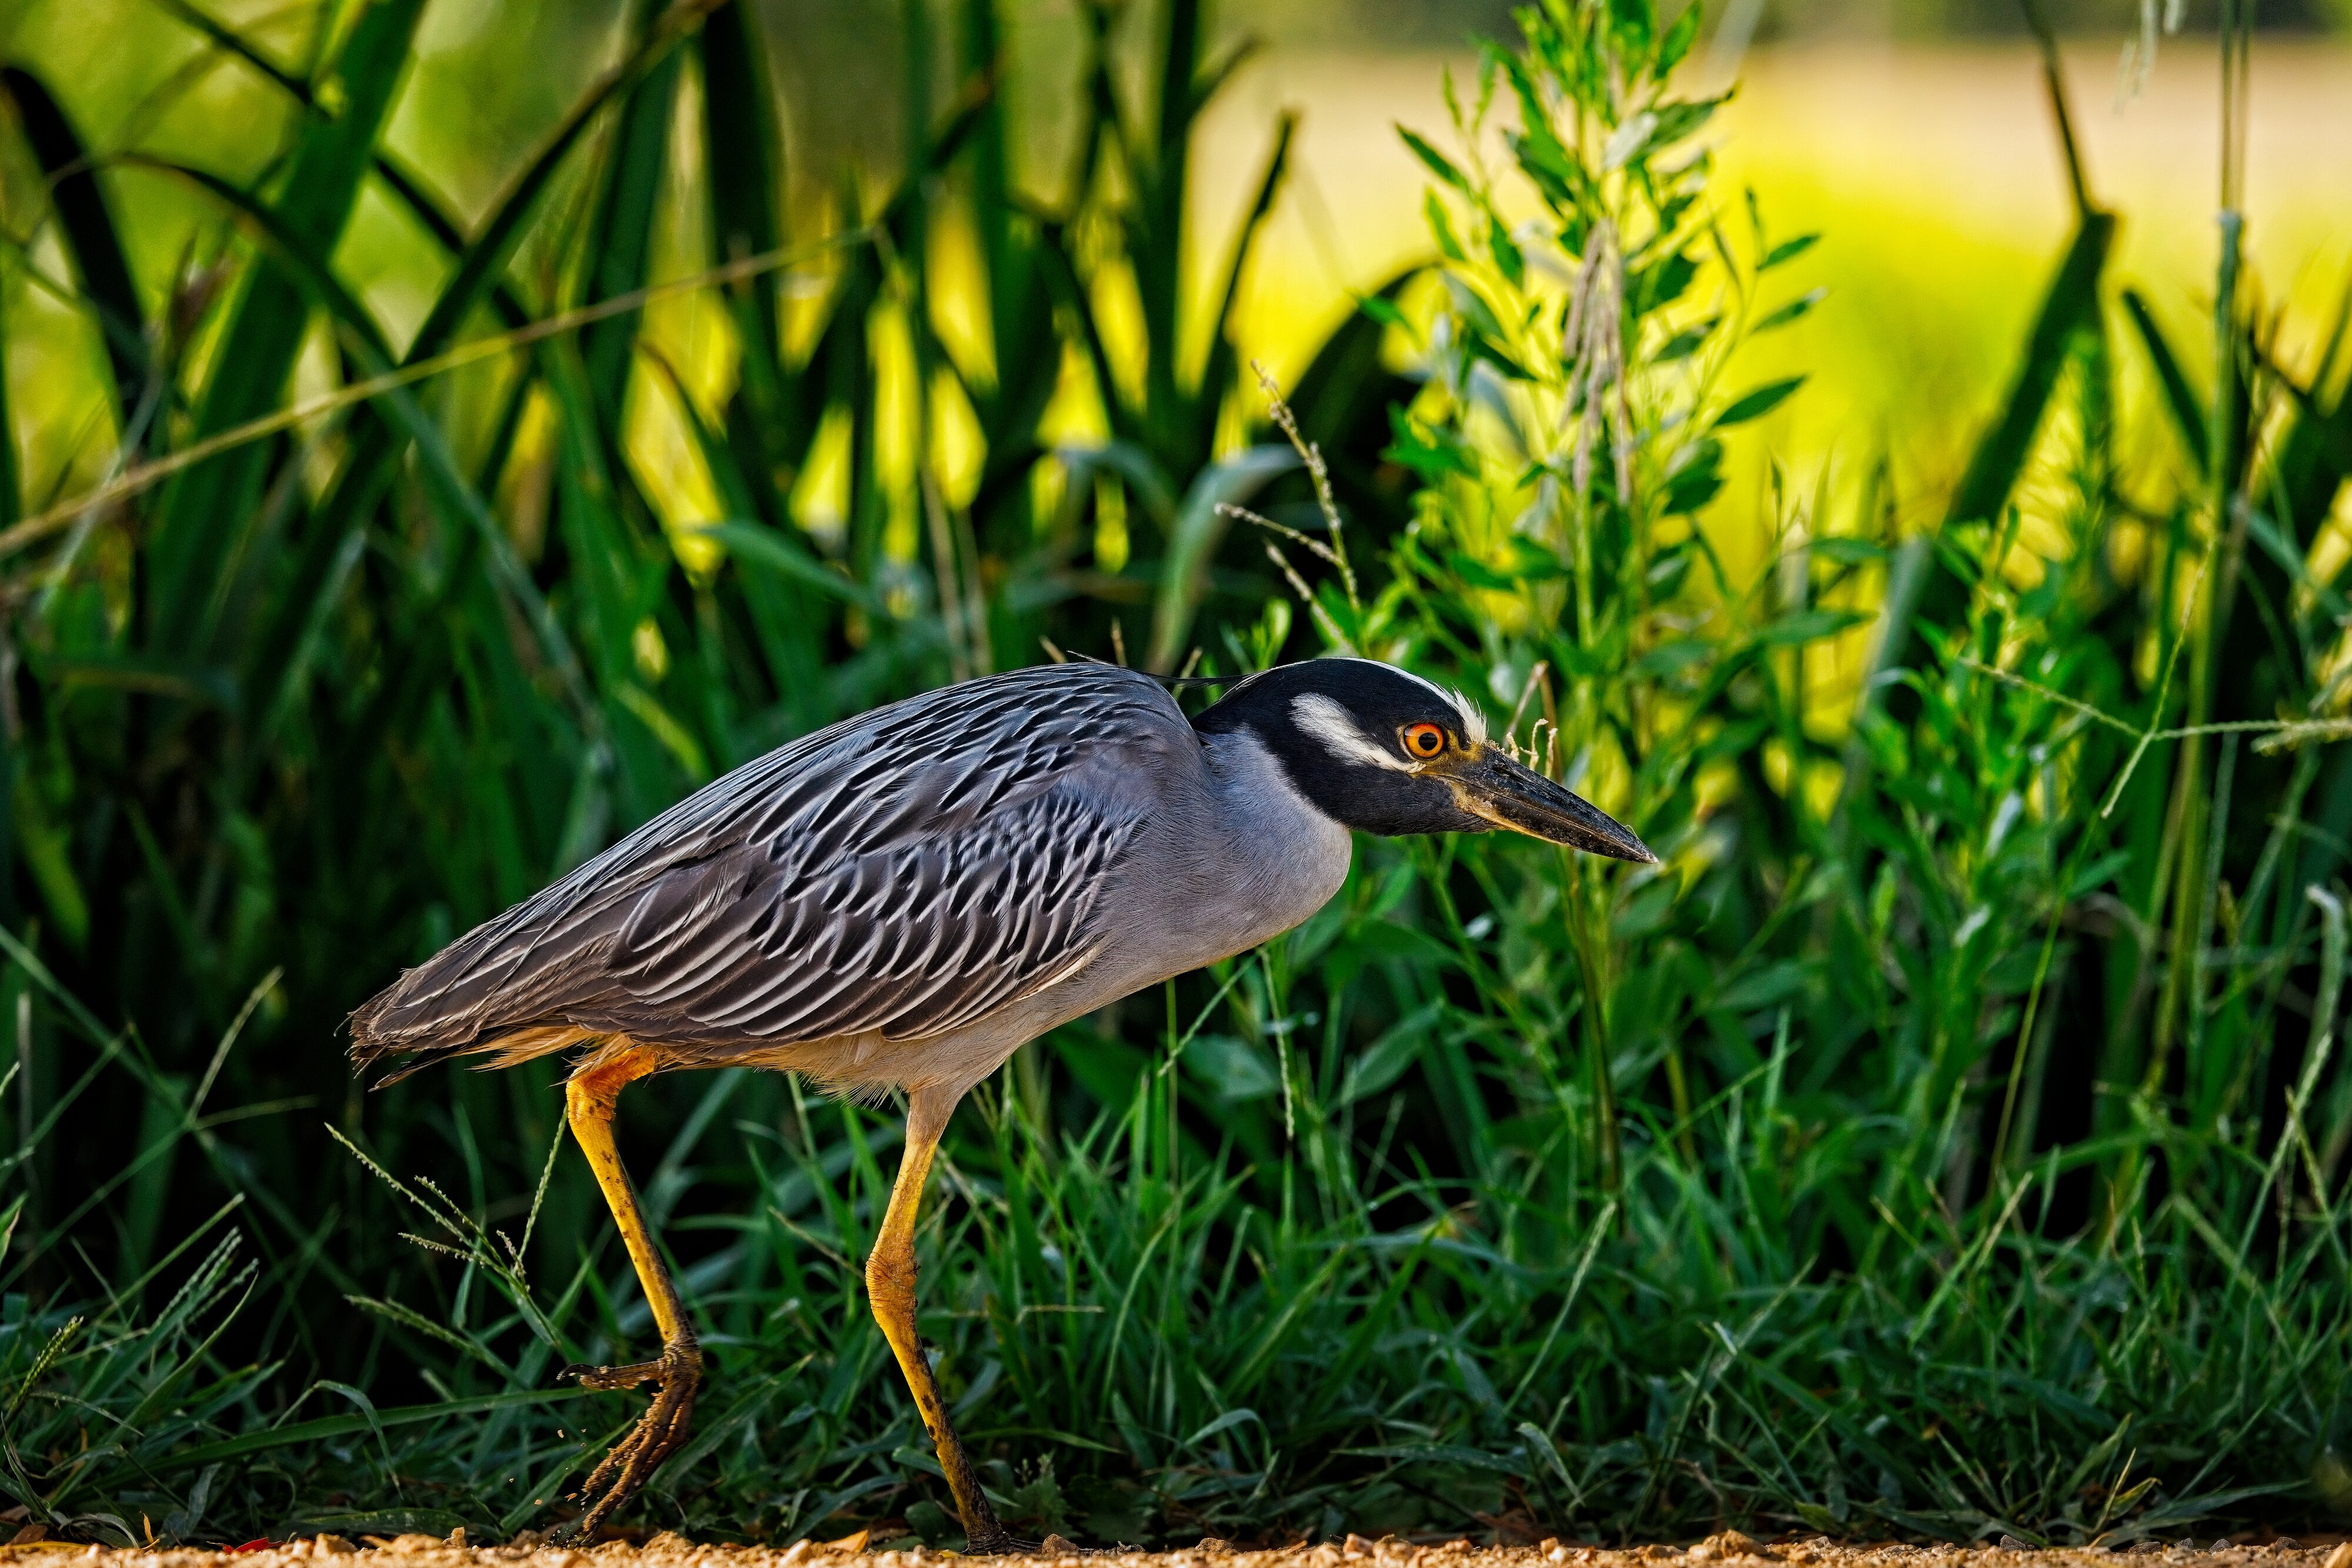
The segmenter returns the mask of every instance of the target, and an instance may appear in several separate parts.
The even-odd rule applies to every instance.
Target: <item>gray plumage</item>
[[[1035,667],[940,690],[832,726],[736,769],[414,970],[353,1015],[353,1057],[363,1066],[406,1054],[396,1077],[457,1053],[498,1052],[499,1066],[599,1037],[625,1037],[679,1065],[743,1064],[796,1068],[844,1089],[968,1085],[1027,1039],[1133,989],[1248,947],[1306,917],[1336,890],[1348,866],[1348,831],[1298,796],[1253,734],[1202,736],[1149,676],[1107,665]]]

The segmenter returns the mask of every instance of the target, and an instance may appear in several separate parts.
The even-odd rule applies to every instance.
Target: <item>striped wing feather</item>
[[[1027,670],[942,689],[824,730],[731,772],[528,901],[459,939],[353,1014],[353,1056],[362,1063],[411,1052],[406,1070],[551,1025],[682,1045],[763,1047],[876,1032],[889,1040],[921,1040],[961,1028],[1068,975],[1094,951],[1105,912],[1098,894],[1131,845],[1171,762],[1198,743],[1175,705],[1148,678],[1108,666],[1067,665]]]

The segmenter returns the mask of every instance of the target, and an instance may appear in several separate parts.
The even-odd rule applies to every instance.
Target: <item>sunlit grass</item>
[[[1709,520],[1723,549],[1752,570],[1764,559],[1765,462],[1779,461],[1805,484],[1827,463],[1845,486],[1885,452],[1895,460],[1907,516],[1932,517],[2000,395],[2024,329],[2068,233],[2066,183],[2030,45],[1784,46],[1750,51],[1737,98],[1710,131],[1721,162],[1720,193],[1754,189],[1776,233],[1822,232],[1809,279],[1829,290],[1820,309],[1755,351],[1755,374],[1807,373],[1808,391],[1735,444],[1740,476]],[[1274,105],[1301,109],[1300,190],[1269,231],[1242,324],[1247,340],[1277,366],[1295,363],[1339,313],[1335,287],[1367,288],[1429,253],[1414,195],[1423,177],[1391,128],[1443,123],[1433,58],[1277,53],[1252,69],[1211,124],[1200,210],[1206,220],[1229,211],[1258,127]],[[2166,39],[2147,89],[2118,106],[2115,41],[2069,43],[2069,78],[2095,196],[2125,216],[2116,274],[2146,290],[2167,326],[2184,336],[2205,329],[2215,246],[2220,131],[2210,38]],[[2307,355],[2341,295],[2352,252],[2352,120],[2339,111],[2352,46],[2318,39],[2259,43],[2254,68],[2248,244],[2263,298],[2285,320],[2284,351]],[[2126,379],[2123,443],[2127,464],[2170,464],[2173,455],[2143,378]]]

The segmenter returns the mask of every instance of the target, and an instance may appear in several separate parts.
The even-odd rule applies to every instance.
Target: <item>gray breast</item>
[[[1106,967],[1125,963],[1153,971],[1139,983],[1152,983],[1252,947],[1303,922],[1339,891],[1350,863],[1349,831],[1311,804],[1294,788],[1283,768],[1254,734],[1245,729],[1206,737],[1203,789],[1170,792],[1143,841],[1119,868],[1118,904],[1134,915],[1103,956]]]

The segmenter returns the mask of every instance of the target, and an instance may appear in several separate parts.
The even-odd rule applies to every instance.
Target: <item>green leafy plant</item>
[[[174,1105],[260,974],[283,969],[219,1087],[251,1103],[348,1101],[331,1036],[368,988],[731,765],[844,715],[937,682],[1034,658],[1039,645],[1146,651],[1156,601],[1169,639],[1213,632],[1255,585],[1221,569],[1208,499],[1248,494],[1290,460],[1212,450],[1234,381],[1230,328],[1257,225],[1280,191],[1277,152],[1208,317],[1178,311],[1171,262],[1144,280],[1155,335],[1118,363],[1094,320],[1103,276],[1160,265],[1127,248],[1182,244],[1187,140],[1234,64],[1204,68],[1199,8],[1176,6],[1147,42],[1162,102],[1127,105],[1097,16],[1083,162],[1051,210],[1024,194],[1006,150],[1004,66],[987,5],[962,5],[958,79],[939,92],[910,51],[908,162],[880,192],[828,215],[788,209],[782,116],[753,19],[730,4],[632,6],[606,68],[521,158],[480,213],[461,215],[385,146],[384,128],[418,55],[416,0],[317,10],[302,63],[188,6],[158,16],[288,111],[249,184],[164,152],[94,147],[33,64],[11,65],[5,90],[36,183],[10,192],[12,233],[53,233],[65,269],[20,248],[8,277],[86,313],[90,360],[56,371],[103,382],[105,465],[93,489],[26,505],[11,469],[0,549],[10,702],[0,761],[8,826],[0,914],[65,981],[133,1030],[159,1084],[105,1076],[84,1109],[164,1137],[99,1270],[116,1284],[146,1272],[159,1239],[201,1207],[173,1193]],[[379,197],[440,254],[421,320],[399,340],[337,261],[357,207]],[[310,1130],[248,1147],[240,1179],[287,1193],[277,1245],[306,1248],[334,1210],[301,1176],[325,1149]],[[961,224],[981,235],[980,352],[950,354],[939,328],[936,230]],[[147,193],[165,186],[207,214],[170,277],[133,276]],[[1066,362],[1126,434],[1064,449],[1041,434]],[[736,368],[713,389],[647,312],[698,308]],[[37,1155],[46,1187],[104,1183],[116,1152],[69,1143]],[[544,1143],[545,1114],[490,1095],[467,1109],[492,1143]],[[27,1103],[47,1105],[66,1060],[38,1008],[27,1027]],[[390,1147],[445,1134],[426,1103],[400,1100],[368,1125]],[[1132,517],[1128,559],[1094,561],[1097,506]],[[667,410],[687,449],[648,459],[646,410]],[[975,476],[943,453],[942,423],[976,431]],[[26,1211],[36,1251],[62,1242],[58,1207]],[[1207,344],[1207,361],[1177,377],[1178,339]]]

